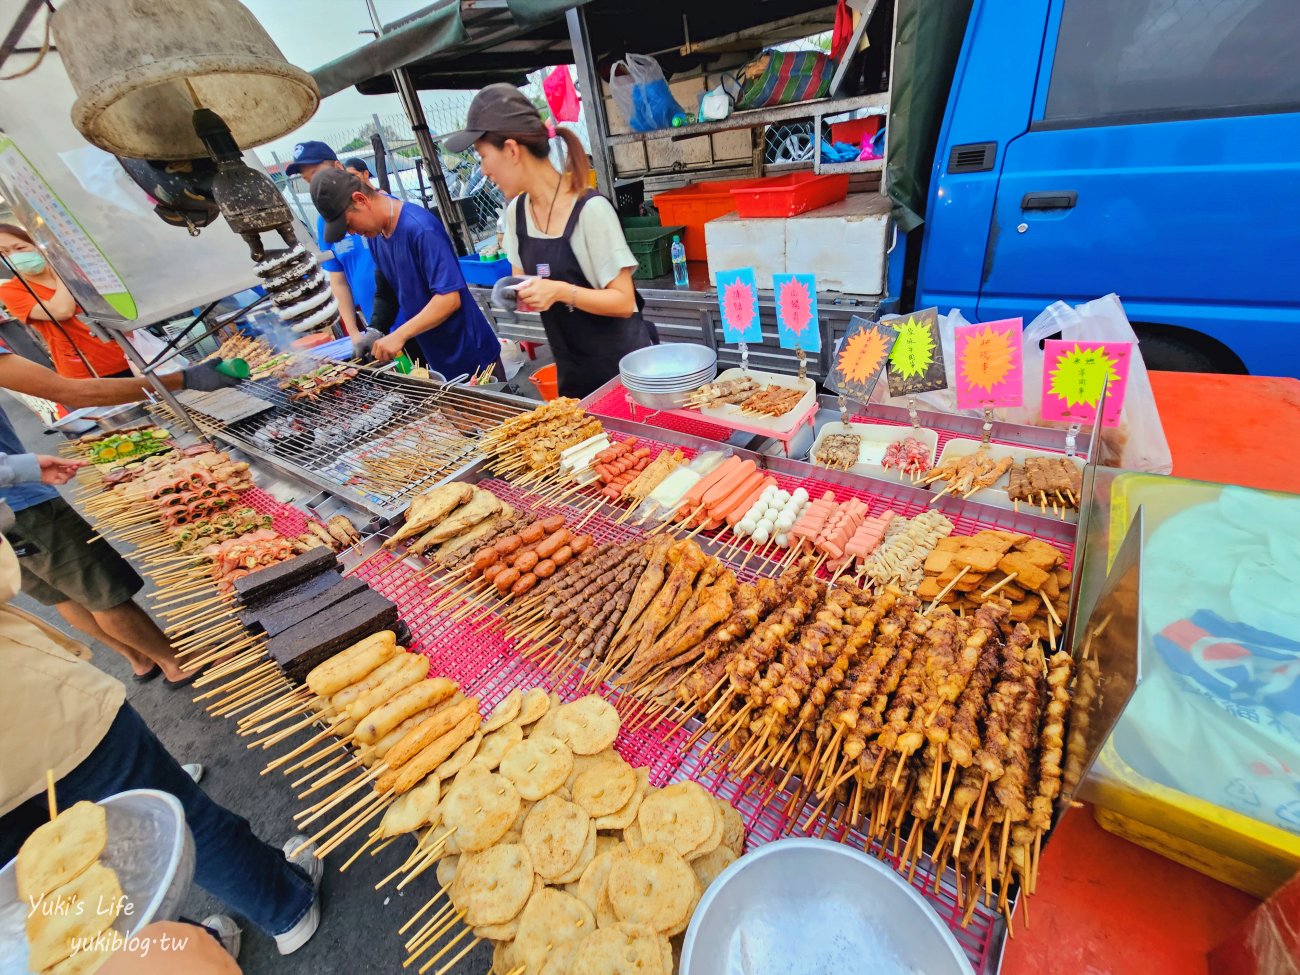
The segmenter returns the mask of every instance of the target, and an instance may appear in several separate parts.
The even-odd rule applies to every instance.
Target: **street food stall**
[[[1003,325],[917,312],[890,318],[874,296],[809,290],[817,308],[785,345],[792,309],[755,283],[736,320],[701,276],[699,288],[661,292],[703,359],[675,360],[671,343],[625,358],[619,376],[584,400],[535,401],[286,352],[263,340],[223,334],[222,356],[243,361],[250,377],[239,389],[158,402],[146,428],[92,434],[65,447],[92,462],[80,481],[80,505],[108,538],[131,542],[187,664],[204,667],[196,699],[268,754],[267,772],[289,775],[304,800],[300,822],[333,862],[377,854],[393,871],[381,886],[418,895],[396,934],[419,971],[450,972],[481,943],[497,975],[543,972],[624,950],[647,971],[712,972],[741,939],[792,967],[824,948],[806,935],[812,914],[832,918],[886,970],[1005,972],[1112,964],[1128,943],[1097,943],[1109,924],[1143,925],[1183,908],[1182,943],[1145,939],[1192,971],[1249,901],[1164,860],[1148,879],[1126,873],[1150,854],[1096,829],[1075,803],[1093,800],[1106,827],[1261,897],[1285,881],[1300,859],[1289,806],[1251,814],[1249,791],[1229,781],[1201,796],[1151,724],[1150,687],[1182,707],[1165,643],[1189,619],[1217,641],[1286,667],[1284,577],[1268,564],[1268,525],[1294,532],[1294,496],[1212,487],[1102,463],[1167,436],[1175,473],[1297,490],[1271,455],[1257,467],[1181,378],[1145,373],[1133,343],[1067,338],[1042,350]],[[1243,709],[1289,722],[1289,709],[1245,675],[1224,696],[1206,685],[1196,721],[1247,721]],[[1143,886],[1143,909],[1115,917],[1091,879]],[[816,861],[845,876],[844,889],[786,896]],[[1283,436],[1294,434],[1296,388],[1283,381],[1290,410],[1262,409]],[[579,42],[602,6],[568,14],[568,36]],[[1250,743],[1217,760],[1225,777],[1254,754]],[[1244,403],[1270,381],[1244,378],[1230,392]],[[1218,917],[1186,909],[1201,898],[1228,905]],[[1213,560],[1218,576],[1192,570],[1196,554]],[[554,57],[564,33],[527,55]],[[775,885],[767,862],[794,864]],[[596,91],[594,58],[578,66]]]

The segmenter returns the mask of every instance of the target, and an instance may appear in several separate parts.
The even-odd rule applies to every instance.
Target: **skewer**
[[[923,614],[928,616],[939,604],[943,597],[949,593],[971,568],[970,565],[965,565],[957,574],[938,594],[930,604]]]

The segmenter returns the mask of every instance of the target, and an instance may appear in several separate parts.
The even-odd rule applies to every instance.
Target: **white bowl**
[[[766,845],[734,862],[706,890],[695,911],[683,942],[680,975],[805,975],[830,971],[839,975],[971,975],[971,967],[954,936],[917,890],[888,866],[847,845],[822,840],[791,838]]]
[[[125,936],[132,935],[154,920],[176,920],[193,878],[195,855],[193,841],[180,802],[170,794],[153,790],[132,790],[106,798],[99,803],[105,809],[109,842],[99,862],[115,871],[124,894],[132,906],[131,915],[120,914],[112,927]],[[14,860],[0,870],[0,975],[24,975],[28,972],[25,924],[29,906],[18,900]]]

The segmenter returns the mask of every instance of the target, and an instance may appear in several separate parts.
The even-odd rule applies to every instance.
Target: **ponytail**
[[[586,151],[577,134],[568,127],[558,126],[555,131],[558,137],[565,143],[565,172],[569,175],[570,187],[576,194],[581,194],[588,189],[589,167]]]
[[[588,188],[589,168],[586,150],[577,134],[569,127],[557,126],[554,134],[564,142],[565,158],[564,172],[568,175],[570,188],[576,193],[581,194]],[[520,133],[516,132],[489,132],[482,136],[481,140],[501,150],[509,139],[514,141],[537,159],[548,159],[550,154],[550,137],[544,129],[539,132]]]

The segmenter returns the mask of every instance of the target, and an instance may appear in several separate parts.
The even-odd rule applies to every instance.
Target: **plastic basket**
[[[644,180],[632,180],[615,184],[615,205],[617,214],[621,217],[635,217],[639,215],[644,201]]]
[[[680,226],[661,227],[628,227],[624,232],[629,248],[638,261],[638,266],[632,275],[636,279],[651,279],[666,276],[672,273],[671,250],[673,236],[681,234],[684,228]]]
[[[493,261],[484,261],[476,257],[462,257],[458,259],[463,274],[467,283],[482,286],[490,286],[495,284],[499,279],[510,275],[512,269],[509,259],[504,258]]]
[[[762,185],[732,188],[730,192],[740,217],[748,218],[777,218],[793,216],[843,200],[847,196],[850,177],[846,174],[817,175],[810,173],[793,173],[764,180]]]
[[[703,225],[711,220],[736,210],[737,206],[731,190],[763,185],[764,179],[745,179],[724,181],[702,182],[657,194],[652,198],[663,222],[684,226],[683,240],[688,260],[707,261],[707,247]]]
[[[647,215],[645,216],[620,217],[620,222],[625,231],[634,228],[657,228],[661,226],[661,218],[657,215]]]

